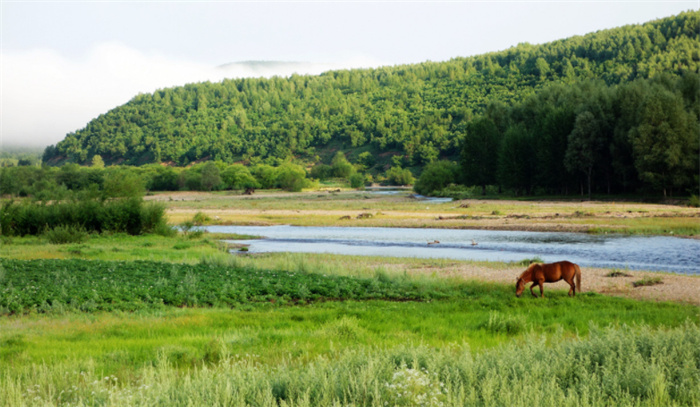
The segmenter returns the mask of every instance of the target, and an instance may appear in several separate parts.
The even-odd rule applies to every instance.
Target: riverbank
[[[468,200],[439,203],[412,198],[409,193],[390,195],[351,190],[335,191],[310,191],[299,193],[261,192],[251,196],[219,192],[213,193],[189,192],[159,193],[145,198],[166,204],[169,222],[175,225],[190,219],[200,211],[211,219],[210,224],[229,225],[271,225],[286,224],[302,226],[348,226],[469,229],[595,233],[615,233],[649,235],[667,235],[700,238],[700,209],[682,206],[633,202],[583,201],[574,200],[566,201]]]
[[[439,278],[447,280],[465,280],[503,284],[512,287],[514,293],[516,279],[527,267],[514,263],[452,260],[446,259],[427,259],[339,255],[329,254],[289,253],[267,253],[254,255],[238,255],[234,260],[236,264],[294,272],[302,271],[329,274],[367,277],[382,273],[396,277],[407,275],[413,278]],[[583,267],[582,272],[583,293],[593,293],[642,300],[675,302],[700,306],[700,276],[693,276],[661,272],[622,270]],[[569,287],[567,283],[561,282],[545,284],[545,296],[553,290],[568,291]],[[640,281],[648,281],[649,285],[633,286]]]

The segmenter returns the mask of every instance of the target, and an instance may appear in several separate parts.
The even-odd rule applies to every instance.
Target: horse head
[[[519,297],[520,297],[525,287],[525,281],[522,279],[524,278],[519,277],[516,281],[516,296]]]

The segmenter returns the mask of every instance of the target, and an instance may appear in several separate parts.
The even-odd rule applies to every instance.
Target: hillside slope
[[[421,166],[439,157],[456,157],[459,153],[459,144],[467,122],[491,106],[508,105],[522,101],[549,83],[571,84],[585,80],[600,79],[611,85],[652,77],[661,72],[679,75],[685,72],[698,72],[700,67],[700,12],[694,11],[640,25],[631,25],[538,45],[522,44],[504,51],[446,61],[373,69],[334,71],[315,76],[294,75],[288,78],[224,80],[220,83],[199,83],[138,95],[127,103],[100,116],[45,151],[44,162],[56,164],[67,162],[88,163],[94,155],[101,155],[106,162],[138,165],[151,162],[169,162],[182,166],[198,160],[214,159],[226,162],[251,161],[273,162],[293,157],[308,161],[327,160],[333,150],[352,151],[351,159],[364,150],[376,156],[402,155],[405,165]]]

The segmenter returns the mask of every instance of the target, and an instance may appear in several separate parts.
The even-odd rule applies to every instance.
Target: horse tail
[[[577,265],[575,265],[575,269],[576,287],[579,293],[583,292],[582,291],[581,284],[581,271],[579,266]]]

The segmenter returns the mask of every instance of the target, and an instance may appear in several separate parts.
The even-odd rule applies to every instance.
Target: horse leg
[[[572,278],[571,280],[567,280],[567,282],[570,286],[571,287],[568,294],[570,296],[574,296],[575,298],[576,291],[576,287]]]
[[[540,287],[540,297],[543,298],[544,298],[544,294],[543,290],[544,284],[544,279],[543,279],[538,282]]]
[[[532,293],[533,297],[537,297],[538,296],[534,293],[533,288],[538,285],[539,285],[539,282],[537,281],[533,281],[532,285],[530,287],[531,295]],[[540,288],[541,290],[541,287]]]

